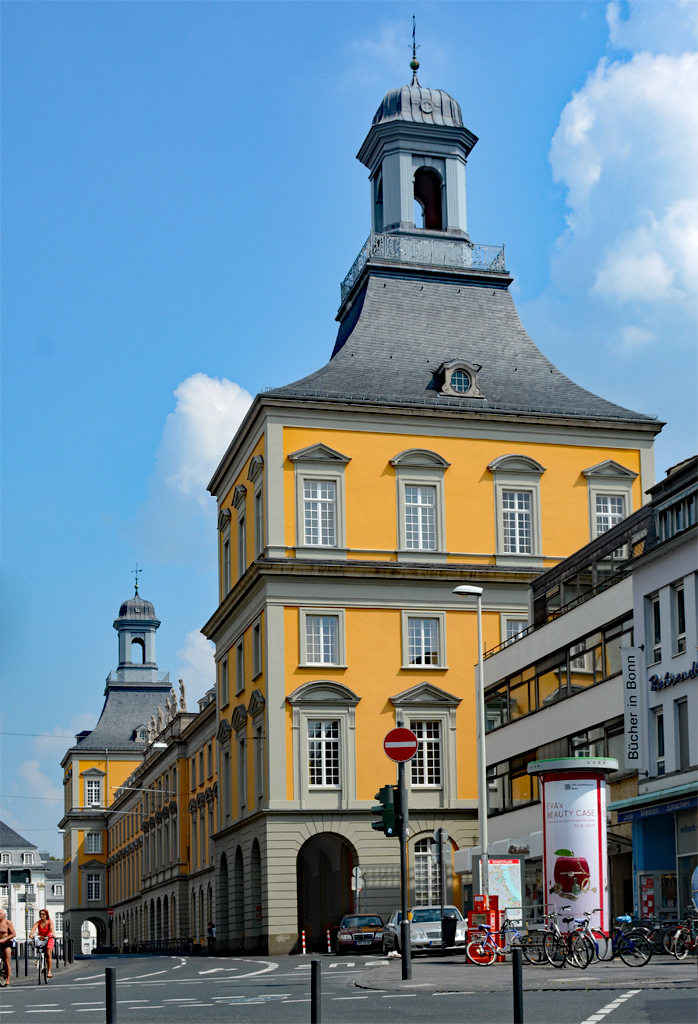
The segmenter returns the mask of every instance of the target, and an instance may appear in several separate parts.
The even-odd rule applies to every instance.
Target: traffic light
[[[381,814],[381,820],[372,822],[372,828],[390,837],[399,836],[400,828],[402,821],[398,787],[389,785],[381,788],[374,798],[380,803],[371,808],[372,813]]]

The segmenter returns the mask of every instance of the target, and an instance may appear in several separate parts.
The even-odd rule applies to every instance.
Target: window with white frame
[[[26,912],[26,916],[27,924],[29,928],[33,928],[35,921],[35,911],[34,907],[30,907]]]
[[[690,767],[690,733],[688,709],[688,702],[686,697],[675,702],[677,750],[677,755],[675,767],[677,770],[684,771]]]
[[[570,647],[570,668],[574,671],[591,671],[590,659],[586,653],[586,643],[583,641]]]
[[[324,615],[316,614],[305,614],[305,663],[309,665],[334,665],[339,664],[339,616],[335,614]]]
[[[88,807],[96,804],[101,806],[101,780],[97,779],[87,779],[85,782],[85,802]]]
[[[55,930],[58,934],[63,932],[63,922],[64,914],[60,911],[56,911],[54,919]]]
[[[625,499],[623,495],[613,495],[596,493],[596,534],[599,535],[606,532],[625,518]]]
[[[496,551],[498,557],[517,556],[523,555],[538,558],[542,557],[542,545],[540,479],[545,470],[543,466],[527,455],[502,455],[487,466],[493,475],[496,516]]]
[[[415,903],[416,906],[432,906],[441,902],[441,887],[440,870],[436,858],[432,856],[432,848],[433,842],[429,837],[417,841],[414,846]]]
[[[220,706],[223,707],[227,705],[229,701],[229,690],[228,667],[228,656],[226,655],[221,659],[219,668],[220,676]]]
[[[410,665],[439,665],[439,618],[426,618],[408,617],[408,659]]]
[[[25,883],[24,889],[25,893],[30,894],[35,894],[35,887],[34,883]]]
[[[410,720],[410,727],[417,738],[417,751],[411,762],[411,781],[412,787],[425,787],[440,788],[442,784],[441,745],[441,721]]]
[[[260,489],[255,492],[254,499],[254,532],[255,556],[259,556],[264,549],[263,491]]]
[[[0,885],[0,899],[9,899],[9,885]]]
[[[405,547],[409,550],[436,550],[436,486],[422,486],[406,485],[404,489]]]
[[[242,735],[238,735],[237,744],[237,764],[238,786],[238,814],[240,814],[246,809],[247,801],[247,747],[246,738]]]
[[[255,679],[262,671],[263,666],[262,651],[262,634],[261,621],[259,620],[253,625],[252,636],[252,674]]]
[[[241,636],[236,645],[236,695],[244,691],[245,685],[244,642]]]
[[[401,611],[402,643],[402,669],[421,669],[428,668],[446,670],[445,614],[441,612],[431,612]]]
[[[34,853],[24,853],[22,856],[22,860],[23,864],[30,865],[34,863]]]
[[[222,572],[223,596],[227,595],[230,591],[231,587],[231,565],[230,542],[229,534],[224,537],[222,552]]]
[[[502,506],[504,549],[504,553],[523,554],[531,554],[533,550],[532,541],[532,496],[530,491],[513,491],[503,490],[502,495]]]
[[[309,546],[324,546],[335,547],[337,543],[337,493],[336,482],[332,480],[305,479],[303,483],[304,491],[303,516],[304,528],[304,545]]]
[[[390,460],[396,474],[398,513],[397,533],[398,549],[403,559],[415,561],[436,558],[436,552],[443,552],[445,548],[445,474],[450,464],[436,452],[420,449],[410,449],[400,453]]]
[[[98,854],[102,852],[102,837],[101,832],[86,832],[84,841],[85,853]]]
[[[247,565],[246,536],[246,522],[245,515],[243,514],[238,516],[238,523],[237,527],[238,535],[238,576],[241,577],[245,572]]]
[[[308,761],[308,783],[310,787],[335,788],[340,787],[340,725],[339,720],[325,720],[309,719],[307,723]]]
[[[53,885],[52,889],[54,897],[63,897],[64,893],[64,885],[60,883]]]
[[[0,863],[5,864],[11,864],[11,854],[4,852],[0,856]]]
[[[88,873],[87,876],[87,901],[101,901],[101,875]]]
[[[683,582],[672,586],[671,596],[672,600],[673,638],[673,654],[680,654],[686,652],[686,625],[685,606],[684,587]]]
[[[527,628],[527,620],[523,619],[512,619],[506,618],[505,628],[506,634],[504,640],[505,643],[509,643]]]
[[[651,642],[648,646],[648,653],[650,656],[650,665],[661,661],[661,615],[659,594],[648,598],[648,630]]]
[[[654,711],[654,727],[655,765],[656,769],[655,774],[660,777],[665,774],[666,770],[664,718],[663,708],[661,708]]]

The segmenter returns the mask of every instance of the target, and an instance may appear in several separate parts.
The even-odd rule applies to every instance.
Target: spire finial
[[[412,86],[420,84],[417,78],[417,71],[420,65],[416,55],[416,50],[420,47],[416,45],[416,19],[413,13],[412,53],[412,59],[410,62],[410,67],[413,72],[413,76],[411,84]]]
[[[132,571],[135,577],[135,593],[137,596],[139,589],[139,584],[138,577],[142,570],[138,568],[137,563],[136,564],[136,568]]]

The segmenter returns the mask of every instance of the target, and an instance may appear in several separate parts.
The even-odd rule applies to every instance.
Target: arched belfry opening
[[[131,642],[130,660],[132,664],[145,664],[145,643],[143,639],[139,638],[133,638]]]
[[[374,204],[374,230],[378,233],[382,232],[384,223],[383,208],[383,185],[382,174],[379,173],[374,182],[374,193],[375,197]]]
[[[443,230],[442,197],[441,179],[433,169],[426,167],[419,167],[415,173],[414,178],[414,196],[416,208],[421,209],[421,225],[415,221],[416,226],[434,230]]]
[[[307,947],[310,951],[324,951],[327,930],[338,924],[344,914],[352,911],[351,875],[354,862],[353,850],[342,836],[327,832],[314,835],[304,843],[297,856],[297,880],[299,931],[305,930]]]

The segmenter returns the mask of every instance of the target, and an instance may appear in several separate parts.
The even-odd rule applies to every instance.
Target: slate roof
[[[118,623],[130,621],[156,623],[158,627],[161,623],[157,618],[154,607],[152,603],[143,599],[137,592],[133,597],[122,603],[120,607],[119,615],[114,622],[114,628],[118,628]]]
[[[36,845],[27,840],[22,837],[5,823],[0,820],[0,846],[3,850],[18,849],[37,850]]]
[[[134,731],[141,725],[146,725],[152,714],[156,714],[158,705],[164,710],[166,697],[170,692],[170,683],[145,684],[141,687],[131,686],[108,685],[106,698],[100,718],[94,730],[74,748],[81,751],[90,750],[132,750],[137,753],[145,749],[146,743],[133,738]]]
[[[440,276],[370,266],[367,282],[342,321],[330,362],[314,373],[292,384],[269,390],[270,395],[429,406],[472,411],[500,411],[652,423],[661,426],[654,417],[629,410],[581,388],[561,372],[540,351],[522,326],[507,285],[445,272]],[[440,382],[434,374],[441,364],[454,358],[482,365],[476,381],[485,399],[440,396]]]
[[[373,119],[373,126],[387,121],[400,120],[428,124],[444,125],[452,127],[463,127],[463,122],[461,108],[457,101],[443,90],[424,88],[418,85],[406,85],[393,89],[386,93]]]

